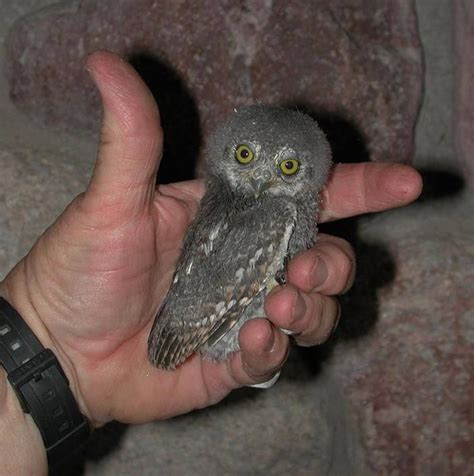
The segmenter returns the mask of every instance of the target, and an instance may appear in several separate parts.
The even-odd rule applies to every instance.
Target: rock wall
[[[33,12],[38,1],[3,0],[0,22],[0,42],[9,30],[0,69],[8,71],[8,85],[0,76],[0,175],[3,179],[0,195],[0,272],[3,276],[75,194],[85,187],[94,159],[94,144],[87,130],[97,132],[99,109],[96,95],[82,67],[82,57],[96,48],[111,48],[130,57],[154,92],[164,117],[171,176],[181,177],[210,131],[234,106],[256,100],[296,104],[314,111],[329,135],[337,160],[413,160],[413,133],[423,85],[422,52],[418,36],[416,14],[413,1],[238,1],[90,0],[64,2]],[[70,464],[62,473],[82,475],[181,474],[364,475],[470,475],[474,473],[473,446],[474,300],[473,200],[468,185],[472,184],[471,133],[473,126],[470,90],[472,75],[470,45],[474,25],[469,1],[456,0],[458,83],[457,145],[465,176],[424,171],[427,189],[419,203],[401,210],[343,223],[343,227],[327,228],[348,238],[357,247],[359,267],[355,288],[343,299],[344,312],[338,333],[323,347],[293,350],[280,382],[269,391],[242,390],[216,407],[165,422],[133,427],[113,424],[94,434],[83,459]],[[424,25],[439,25],[444,34],[450,26],[450,1],[419,0]],[[422,123],[423,151],[436,150],[440,137],[433,137],[432,123],[441,123],[451,108],[448,94],[434,98],[440,103],[429,122]],[[423,40],[430,49],[428,74],[441,76],[434,57],[437,51],[452,57],[433,26]],[[455,165],[454,155],[439,160]],[[424,166],[430,167],[429,156],[423,158]],[[15,106],[8,100],[7,87]]]
[[[413,154],[413,130],[421,98],[422,76],[422,57],[413,2],[404,0],[385,2],[379,0],[359,1],[250,0],[243,2],[235,0],[189,2],[170,0],[82,0],[65,2],[21,18],[13,28],[8,41],[7,56],[12,98],[19,107],[42,122],[71,130],[95,128],[98,111],[97,96],[83,68],[83,59],[90,52],[99,48],[112,50],[130,58],[149,83],[161,108],[170,149],[178,147],[184,132],[191,143],[189,153],[196,154],[199,144],[234,107],[255,102],[289,104],[314,112],[335,139],[341,158],[356,160],[366,159],[408,162]],[[350,157],[354,141],[359,142],[358,157]]]

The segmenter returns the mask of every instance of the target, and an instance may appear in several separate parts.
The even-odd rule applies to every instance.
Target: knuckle
[[[118,122],[106,121],[102,124],[99,145],[99,149],[102,150],[113,148],[123,149],[125,147],[139,147],[143,150],[150,151],[155,151],[159,149],[163,139],[163,132],[160,126],[152,121],[146,122],[138,120],[126,119]]]
[[[333,297],[327,297],[327,311],[325,316],[324,329],[322,335],[324,338],[326,341],[333,333],[338,324],[341,313],[341,307],[339,302],[337,298]]]
[[[286,353],[284,356],[278,359],[278,362],[265,362],[267,363],[260,362],[250,363],[245,360],[243,362],[243,367],[244,371],[247,375],[251,381],[255,383],[264,382],[270,379],[280,370],[284,363],[286,359]]]
[[[307,329],[303,334],[311,335],[320,331],[321,327],[323,323],[324,305],[324,298],[321,294],[317,293],[312,293],[310,300],[311,304],[308,310],[307,323]]]
[[[314,306],[312,314],[306,330],[295,339],[299,346],[309,346],[322,344],[324,342],[332,335],[338,323],[341,312],[341,308],[338,300],[333,297],[315,294],[313,297]]]
[[[355,261],[355,252],[352,246],[348,241],[343,238],[335,236],[325,235],[324,240],[322,240],[322,244],[334,249],[336,249],[345,254],[351,261]]]
[[[355,278],[356,268],[356,257],[355,253],[349,244],[349,252],[344,253],[344,257],[343,264],[341,268],[341,286],[340,293],[344,293],[348,291],[351,287],[353,283]]]
[[[346,253],[342,252],[340,256],[339,265],[339,270],[341,277],[341,282],[347,283],[352,275],[355,264],[355,257],[350,256]]]
[[[351,286],[355,275],[356,263],[356,256],[353,247],[344,239],[334,237],[335,239],[327,243],[326,254],[327,254],[330,265],[332,264],[334,280],[334,288],[332,291],[336,294],[346,292]]]

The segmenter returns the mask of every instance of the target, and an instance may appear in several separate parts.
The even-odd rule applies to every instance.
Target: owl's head
[[[309,191],[313,193],[320,190],[325,185],[331,162],[331,151],[325,136],[314,120],[307,115],[296,111],[278,107],[257,105],[238,109],[229,121],[219,128],[209,143],[207,157],[208,174],[216,176],[226,181],[234,193],[259,197],[264,194],[291,196]]]

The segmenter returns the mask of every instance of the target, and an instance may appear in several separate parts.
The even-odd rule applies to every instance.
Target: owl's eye
[[[246,164],[250,163],[253,159],[254,157],[254,153],[250,147],[246,145],[238,145],[235,151],[235,157],[238,162],[242,164]]]
[[[298,160],[294,159],[286,159],[279,164],[280,170],[286,175],[293,175],[297,173],[300,167],[300,163]]]

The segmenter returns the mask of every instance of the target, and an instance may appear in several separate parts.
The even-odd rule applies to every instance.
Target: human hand
[[[153,320],[170,284],[184,234],[196,211],[204,189],[201,180],[156,187],[155,177],[159,166],[162,144],[159,114],[151,94],[132,68],[120,58],[108,52],[98,52],[88,58],[87,66],[102,96],[104,112],[101,140],[97,162],[88,189],[75,199],[3,281],[0,291],[19,312],[45,346],[53,350],[62,364],[83,413],[97,426],[114,419],[124,422],[138,423],[168,417],[216,403],[236,387],[265,381],[283,365],[288,351],[288,337],[278,329],[284,328],[297,333],[296,341],[302,345],[314,345],[327,338],[340,311],[334,296],[347,290],[353,282],[355,262],[350,244],[338,238],[321,235],[314,248],[298,255],[288,266],[288,284],[269,295],[266,304],[268,319],[255,319],[243,326],[240,336],[240,350],[228,362],[214,363],[204,360],[197,354],[172,373],[154,368],[147,359],[147,339]],[[321,222],[404,205],[417,198],[421,187],[419,175],[409,166],[368,163],[336,166],[323,196]]]

